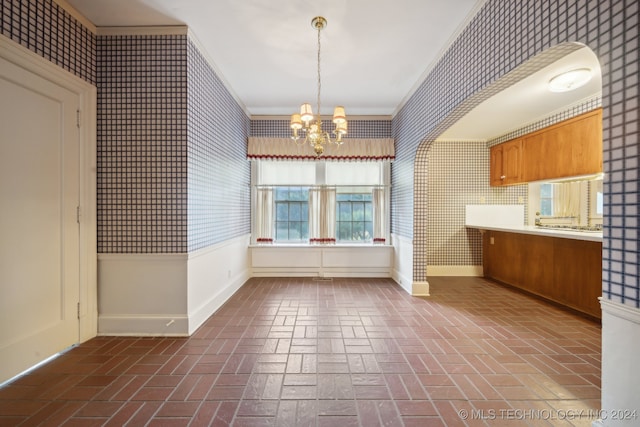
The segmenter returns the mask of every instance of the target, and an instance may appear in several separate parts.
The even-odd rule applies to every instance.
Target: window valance
[[[390,138],[360,139],[356,138],[344,138],[344,144],[339,147],[333,144],[325,145],[325,153],[319,159],[324,160],[348,160],[369,161],[393,160],[395,156],[394,140]],[[312,160],[317,159],[310,145],[297,145],[289,138],[249,137],[248,142],[247,159],[297,160],[305,159]]]

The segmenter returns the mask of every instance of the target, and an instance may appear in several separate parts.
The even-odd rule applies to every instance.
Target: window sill
[[[323,249],[336,247],[337,248],[361,248],[384,247],[389,247],[393,245],[386,243],[375,243],[369,242],[367,243],[343,243],[321,244],[299,243],[260,243],[250,244],[249,247],[254,248],[275,248],[279,247],[286,248],[321,248]]]

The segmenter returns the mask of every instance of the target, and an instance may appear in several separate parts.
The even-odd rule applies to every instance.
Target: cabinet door
[[[503,185],[502,177],[503,175],[502,171],[503,159],[503,144],[499,144],[490,148],[490,186],[498,186]]]
[[[517,139],[491,147],[490,152],[490,186],[499,186],[517,184],[522,182],[522,176],[521,172],[522,166],[522,139]]]
[[[522,162],[522,140],[519,139],[503,144],[503,152],[502,156],[503,164],[502,168],[503,184],[508,185],[520,183],[522,182],[521,166]]]
[[[563,122],[524,138],[524,144],[523,149],[524,155],[523,180],[528,181],[533,181],[591,174],[602,172],[602,127],[601,110],[595,111]]]

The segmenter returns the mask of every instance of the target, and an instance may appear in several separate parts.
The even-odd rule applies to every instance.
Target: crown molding
[[[101,36],[108,36],[129,35],[133,36],[140,35],[188,35],[188,26],[139,26],[135,27],[131,26],[123,26],[121,27],[97,27],[96,35]]]
[[[360,120],[379,120],[388,121],[392,120],[392,115],[347,115],[347,121]],[[291,117],[290,115],[251,115],[250,118],[252,120],[285,120],[289,121]],[[322,115],[321,118],[324,121],[332,121],[332,116],[328,115]]]
[[[53,2],[57,4],[73,17],[75,19],[87,28],[93,33],[96,34],[96,26],[92,22],[79,12],[65,0],[53,0]]]

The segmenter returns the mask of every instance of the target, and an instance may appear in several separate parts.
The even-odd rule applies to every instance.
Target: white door
[[[79,135],[76,118],[79,102],[77,95],[0,57],[0,383],[79,341],[79,324],[77,316],[77,304],[79,300],[79,228],[76,210],[79,203]]]

